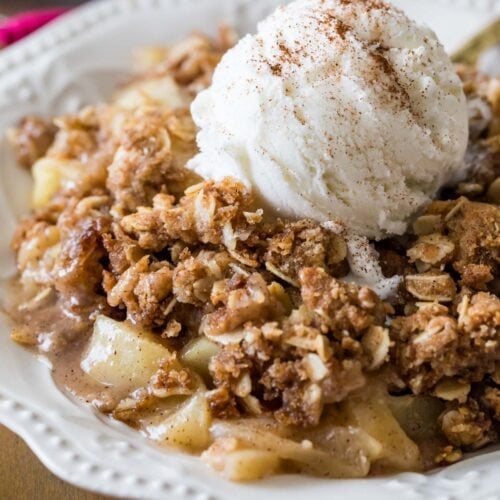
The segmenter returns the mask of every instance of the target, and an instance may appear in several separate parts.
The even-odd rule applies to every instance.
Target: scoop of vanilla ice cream
[[[433,32],[418,26],[393,6],[378,0],[298,0],[279,9],[259,25],[257,34],[247,36],[225,55],[215,72],[212,86],[198,95],[192,106],[194,120],[199,128],[198,141],[200,152],[189,166],[204,178],[218,179],[232,175],[252,187],[263,207],[275,214],[295,218],[311,218],[320,221],[341,220],[355,233],[374,238],[403,233],[411,216],[435,195],[441,186],[461,174],[468,135],[467,108],[461,84],[446,53]]]

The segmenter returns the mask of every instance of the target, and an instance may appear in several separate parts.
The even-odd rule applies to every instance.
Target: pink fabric
[[[56,8],[50,9],[26,12],[9,18],[7,20],[0,24],[0,47],[9,45],[18,41],[68,11],[68,8]]]

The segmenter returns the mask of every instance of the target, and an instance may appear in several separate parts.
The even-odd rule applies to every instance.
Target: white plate
[[[500,451],[484,454],[431,475],[405,474],[389,478],[349,481],[334,481],[294,476],[281,476],[250,485],[231,484],[219,478],[194,458],[172,452],[158,450],[125,426],[105,422],[87,409],[70,400],[53,385],[48,365],[39,362],[9,340],[9,329],[5,319],[0,318],[0,421],[22,436],[42,461],[58,476],[78,486],[111,495],[139,498],[229,499],[248,500],[261,497],[267,500],[347,498],[355,500],[369,496],[371,500],[425,500],[429,498],[483,500],[500,498],[500,487],[497,479],[500,462]],[[0,53],[0,132],[27,113],[52,114],[74,110],[86,103],[101,101],[128,72],[130,49],[137,45],[170,41],[184,36],[195,28],[211,32],[223,18],[244,32],[250,30],[279,0],[109,0],[85,6],[16,46]],[[483,24],[500,10],[499,1],[398,0],[398,4],[406,6],[417,19],[425,20],[443,34],[445,43],[452,48],[465,40],[458,38]],[[14,268],[8,245],[16,221],[28,208],[29,178],[14,164],[4,140],[0,145],[0,279],[13,275]]]

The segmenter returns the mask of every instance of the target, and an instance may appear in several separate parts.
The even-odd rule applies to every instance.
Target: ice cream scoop
[[[260,24],[256,34],[246,36],[225,55],[215,72],[211,87],[199,94],[192,106],[193,117],[199,129],[198,140],[200,151],[189,166],[203,177],[217,179],[229,176],[238,178],[251,187],[268,213],[294,218],[311,218],[318,221],[341,220],[352,232],[372,238],[403,233],[414,214],[446,184],[464,173],[463,159],[468,137],[467,108],[462,86],[450,60],[433,32],[414,23],[403,12],[381,0],[298,0],[280,8]]]

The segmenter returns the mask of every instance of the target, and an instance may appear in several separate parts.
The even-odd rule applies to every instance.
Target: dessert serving
[[[137,50],[135,76],[118,91],[110,104],[88,107],[75,114],[50,119],[30,115],[8,134],[21,165],[31,170],[34,180],[32,213],[20,223],[13,241],[18,269],[6,307],[12,320],[12,340],[43,353],[51,360],[56,383],[106,415],[126,423],[157,443],[194,453],[230,480],[250,480],[282,472],[297,472],[336,478],[351,478],[402,471],[422,471],[459,461],[465,453],[498,442],[500,411],[500,305],[498,280],[500,257],[500,81],[481,75],[472,67],[454,67],[433,33],[411,21],[399,10],[380,0],[299,0],[282,7],[260,24],[257,33],[237,41],[231,30],[223,27],[215,40],[195,33],[172,47]]]

